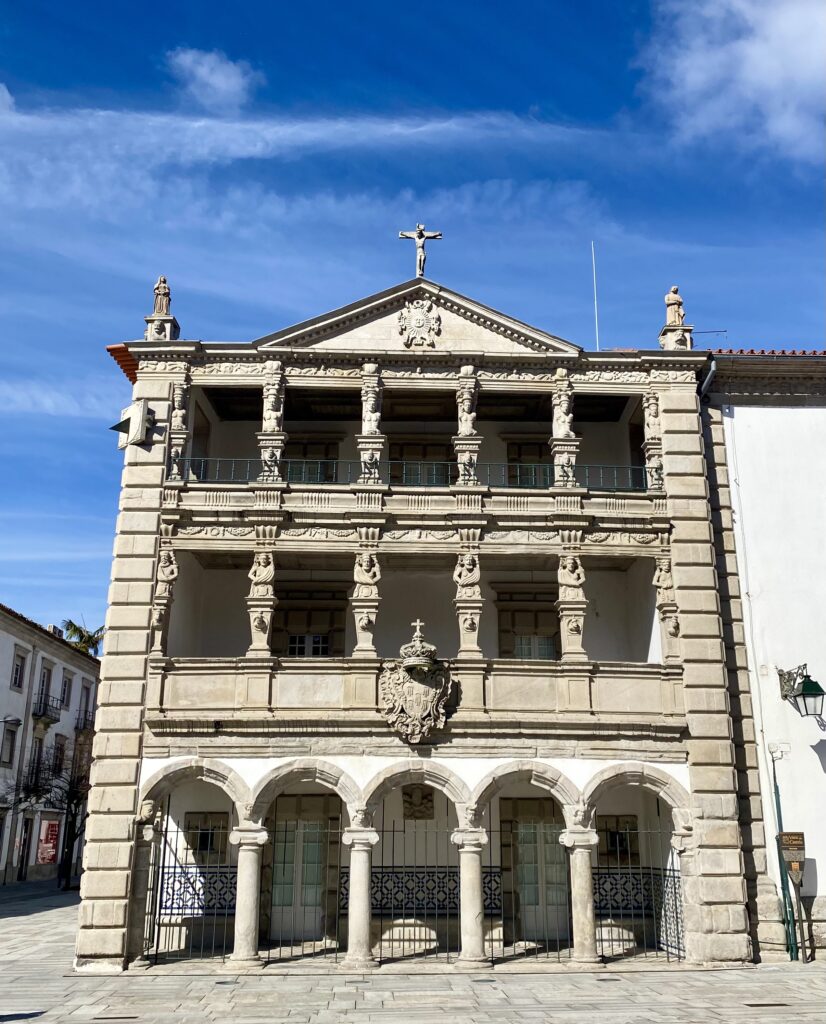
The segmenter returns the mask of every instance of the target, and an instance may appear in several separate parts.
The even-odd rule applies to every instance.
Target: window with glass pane
[[[555,592],[550,591],[498,592],[499,634],[499,657],[527,660],[557,660],[559,647],[558,641],[559,627],[558,615],[554,607]]]
[[[0,764],[7,766],[12,766],[16,747],[17,727],[12,727],[5,724],[2,739],[2,747],[0,750]]]
[[[53,769],[56,774],[61,774],[65,765],[66,743],[66,738],[61,736],[55,736]]]
[[[602,866],[640,865],[638,820],[636,815],[596,815],[596,827],[599,839],[598,850],[598,862]]]
[[[280,907],[287,907],[293,904],[293,887],[294,883],[296,822],[281,822],[276,825],[273,850],[273,906]]]
[[[553,481],[553,473],[552,458],[549,445],[545,442],[508,442],[508,486],[531,488],[541,488],[550,487]]]
[[[199,859],[209,858],[213,863],[226,857],[229,826],[229,815],[225,812],[190,812],[185,815],[184,825],[188,848]]]
[[[70,674],[64,673],[62,681],[61,692],[61,702],[63,707],[68,707],[71,701],[72,683],[72,678]]]
[[[304,634],[300,635],[290,634],[288,638],[288,655],[292,657],[324,657],[329,655],[329,636],[321,634]]]
[[[335,483],[338,452],[338,442],[307,439],[295,439],[291,438],[285,446],[282,459],[286,469],[286,477],[291,483]]]
[[[23,688],[26,662],[26,655],[19,652],[14,656],[11,684],[11,688],[19,690]]]

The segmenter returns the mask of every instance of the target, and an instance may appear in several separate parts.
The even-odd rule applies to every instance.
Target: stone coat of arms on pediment
[[[405,306],[398,312],[398,329],[403,338],[403,342],[406,348],[421,347],[435,348],[435,340],[441,332],[441,316],[436,310],[433,302],[428,298],[417,298],[406,302]]]
[[[400,661],[388,661],[384,663],[379,679],[380,712],[391,728],[411,744],[417,744],[445,725],[447,702],[450,696],[452,685],[446,666],[436,659],[436,647],[425,642],[421,630],[422,623],[418,621],[414,624],[416,631],[411,642],[400,647]]]

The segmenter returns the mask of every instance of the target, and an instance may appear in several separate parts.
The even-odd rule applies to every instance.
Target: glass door
[[[271,938],[282,944],[298,943],[308,940],[320,940],[323,936],[323,895],[326,870],[326,830],[320,822],[298,821],[281,821],[277,823],[274,838]]]
[[[514,823],[516,881],[521,915],[522,936],[525,941],[544,942],[558,940],[568,934],[568,897],[566,853],[559,841],[562,828],[556,825],[537,823]]]

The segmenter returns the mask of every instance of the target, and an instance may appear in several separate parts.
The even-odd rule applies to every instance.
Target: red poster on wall
[[[56,862],[57,858],[57,848],[59,833],[59,822],[49,821],[41,822],[39,841],[38,844],[36,862],[39,864],[51,864]]]

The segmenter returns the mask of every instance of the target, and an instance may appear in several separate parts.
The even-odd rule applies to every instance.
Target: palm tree
[[[80,625],[69,619],[65,619],[62,623],[65,639],[73,646],[85,653],[96,656],[102,643],[105,631],[104,625],[94,630],[88,630],[84,624]]]

